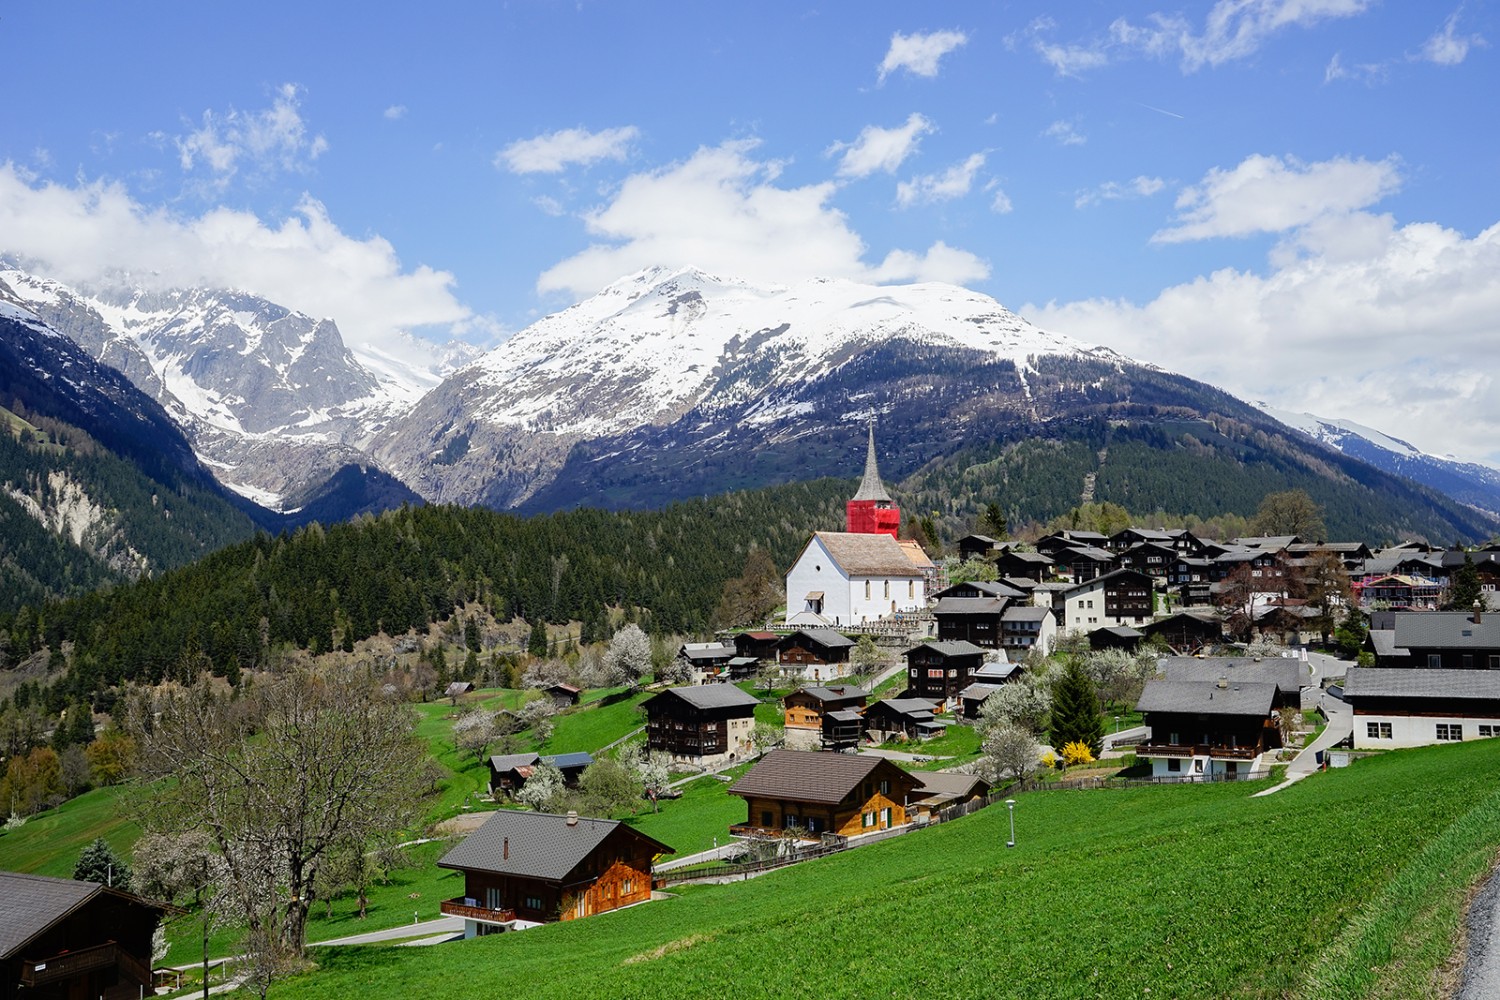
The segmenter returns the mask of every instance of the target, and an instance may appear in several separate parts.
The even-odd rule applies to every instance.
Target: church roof
[[[877,464],[873,431],[873,423],[869,429],[867,460],[863,478],[857,493],[852,499],[856,501],[882,501],[888,503],[892,502],[881,480]]]
[[[814,537],[820,542],[846,576],[918,577],[922,574],[899,542],[887,534],[874,534],[839,532],[816,532]]]

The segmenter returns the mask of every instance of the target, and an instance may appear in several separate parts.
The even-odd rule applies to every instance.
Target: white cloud
[[[622,161],[629,155],[631,143],[640,135],[636,126],[624,126],[593,132],[580,128],[565,129],[512,143],[496,154],[494,166],[516,173],[558,173],[573,164],[589,165],[606,159]]]
[[[975,153],[939,174],[920,175],[897,185],[897,203],[903,207],[921,203],[928,203],[951,200],[968,194],[979,171],[987,160],[984,153]]]
[[[404,118],[408,112],[406,105],[396,104],[387,107],[383,113],[384,118],[388,120],[398,120]]]
[[[1075,208],[1084,208],[1104,201],[1133,199],[1149,197],[1161,191],[1167,183],[1161,178],[1141,175],[1127,182],[1108,181],[1093,189],[1081,192],[1075,197]]]
[[[1421,50],[1421,57],[1427,61],[1444,66],[1454,66],[1463,62],[1472,46],[1483,46],[1487,44],[1484,38],[1477,34],[1460,36],[1457,32],[1457,24],[1460,11],[1455,11],[1446,21],[1442,29],[1429,38],[1424,44]]]
[[[1152,13],[1138,24],[1122,17],[1115,20],[1103,35],[1070,44],[1060,44],[1040,36],[1056,26],[1048,19],[1032,25],[1032,48],[1060,75],[1074,76],[1103,67],[1118,59],[1138,56],[1150,58],[1178,58],[1184,72],[1193,72],[1206,66],[1215,67],[1252,56],[1274,35],[1290,27],[1309,28],[1321,22],[1358,15],[1368,8],[1373,0],[1218,0],[1208,13],[1200,30],[1181,14]]]
[[[935,130],[933,124],[919,113],[912,113],[903,125],[887,129],[871,125],[862,129],[858,137],[851,143],[835,142],[826,152],[829,156],[843,153],[838,169],[838,175],[848,177],[865,177],[877,171],[894,173],[908,156],[915,152],[922,136]]]
[[[1060,120],[1054,122],[1045,129],[1042,134],[1055,139],[1063,145],[1081,145],[1086,143],[1087,137],[1078,132],[1074,123],[1066,120]]]
[[[1175,224],[1154,234],[1153,242],[1168,243],[1286,231],[1323,217],[1365,208],[1399,189],[1401,178],[1395,157],[1376,162],[1341,158],[1309,164],[1272,156],[1252,155],[1230,170],[1212,168],[1199,184],[1183,190],[1177,200],[1178,217]]]
[[[819,275],[882,282],[932,280],[966,283],[988,277],[989,267],[972,253],[937,242],[923,252],[892,250],[877,265],[866,262],[868,247],[840,211],[828,204],[839,187],[834,181],[789,188],[775,185],[780,165],[754,160],[755,140],[740,140],[700,149],[685,161],[627,177],[608,204],[585,216],[585,225],[597,243],[543,271],[536,284],[540,293],[564,292],[581,299],[623,275],[654,265],[673,267],[694,266],[755,281],[788,283]]]
[[[232,108],[223,114],[208,110],[203,113],[201,125],[187,134],[170,137],[183,171],[189,173],[205,168],[215,187],[223,187],[245,167],[249,173],[260,175],[306,170],[329,147],[322,134],[310,136],[300,113],[300,87],[289,82],[276,89],[271,108],[259,111],[243,112]]]
[[[1407,439],[1430,452],[1500,463],[1495,427],[1500,426],[1500,398],[1493,373],[1494,316],[1500,315],[1500,223],[1472,238],[1432,223],[1397,226],[1390,217],[1359,212],[1318,219],[1277,251],[1265,276],[1228,268],[1167,289],[1146,305],[1104,299],[1026,307],[1021,311],[1040,324],[1204,380],[1249,399],[1263,399],[1284,409],[1355,420]]]
[[[928,34],[914,33],[906,36],[899,32],[893,33],[889,49],[879,67],[879,78],[882,83],[890,73],[903,69],[915,75],[931,78],[937,75],[941,58],[967,42],[967,35],[958,31],[939,31]]]
[[[247,212],[216,208],[196,217],[182,217],[140,205],[118,182],[94,181],[71,186],[37,182],[8,162],[0,168],[0,248],[34,262],[44,275],[67,283],[104,285],[123,277],[158,288],[197,286],[241,288],[310,315],[335,319],[347,344],[357,349],[363,346],[420,362],[431,344],[413,344],[405,332],[426,327],[464,327],[484,323],[453,296],[453,275],[424,266],[404,267],[391,244],[381,237],[353,238],[338,229],[320,202],[305,196],[293,216],[274,226]]]
[[[1347,66],[1343,63],[1341,54],[1336,52],[1325,69],[1324,84],[1342,80],[1355,80],[1371,84],[1383,81],[1388,74],[1388,65],[1383,63],[1361,63]]]
[[[991,210],[997,214],[1008,214],[1012,212],[1013,208],[1012,201],[1003,189],[995,188],[991,203]]]
[[[559,217],[566,214],[566,209],[559,200],[549,195],[544,194],[533,199],[533,203],[542,211],[549,216]]]

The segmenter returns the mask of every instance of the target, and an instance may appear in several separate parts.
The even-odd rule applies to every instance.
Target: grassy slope
[[[63,878],[71,877],[74,866],[84,847],[102,835],[120,855],[128,856],[142,830],[132,819],[131,797],[142,792],[127,785],[93,790],[66,802],[57,808],[37,815],[15,830],[0,833],[0,870],[23,872]]]
[[[873,993],[933,996],[1317,996],[1400,995],[1403,981],[1430,995],[1429,970],[1453,936],[1463,887],[1482,869],[1500,835],[1500,741],[1394,753],[1312,778],[1266,799],[1252,799],[1246,785],[1026,794],[1016,806],[1018,848],[1004,849],[1006,814],[1002,809],[744,883],[687,890],[681,898],[586,921],[427,950],[359,949],[329,954],[322,969],[280,989],[287,998],[424,996],[425,1000],[462,999],[525,982],[528,996],[699,997],[751,994],[863,998]],[[1425,950],[1403,944],[1407,939],[1437,943]]]

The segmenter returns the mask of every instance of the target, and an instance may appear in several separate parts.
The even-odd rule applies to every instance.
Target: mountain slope
[[[1487,466],[1426,454],[1408,443],[1352,421],[1329,419],[1306,413],[1294,413],[1257,403],[1261,410],[1290,427],[1333,449],[1384,470],[1422,483],[1460,502],[1500,516],[1500,470]]]
[[[107,580],[131,577],[182,564],[254,532],[251,518],[223,495],[168,415],[119,372],[94,360],[73,341],[45,324],[32,312],[0,299],[0,495],[0,608],[11,609],[44,593],[75,593]]]

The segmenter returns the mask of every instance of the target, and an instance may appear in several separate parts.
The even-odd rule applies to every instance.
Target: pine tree
[[[1098,697],[1094,685],[1077,660],[1072,660],[1064,674],[1053,687],[1051,717],[1051,735],[1053,745],[1059,747],[1076,742],[1087,744],[1096,757],[1102,748],[1104,730]]]
[[[1465,551],[1464,564],[1454,573],[1450,587],[1448,599],[1444,606],[1446,610],[1471,611],[1475,604],[1481,600],[1482,592],[1481,583],[1471,553]]]
[[[109,844],[102,837],[96,839],[83,850],[71,876],[76,880],[94,882],[103,885],[129,889],[132,875],[130,867],[117,855]]]
[[[549,649],[547,631],[544,623],[539,619],[532,625],[528,642],[528,652],[533,656],[539,658],[545,658],[548,654]]]

